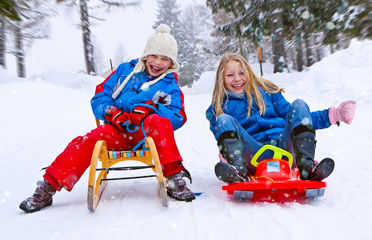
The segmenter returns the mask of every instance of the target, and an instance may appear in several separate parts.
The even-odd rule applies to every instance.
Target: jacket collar
[[[227,95],[229,99],[238,99],[243,100],[241,99],[246,99],[247,97],[245,93],[239,94],[233,92],[229,90],[226,90]]]

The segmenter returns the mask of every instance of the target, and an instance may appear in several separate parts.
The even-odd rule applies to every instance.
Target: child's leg
[[[70,191],[83,174],[90,164],[93,150],[95,145],[98,140],[104,140],[107,144],[108,148],[117,150],[130,148],[128,138],[125,134],[116,129],[113,125],[105,124],[95,129],[83,136],[77,137],[71,141],[65,149],[46,170],[44,178],[49,184],[59,191],[62,187]]]
[[[159,156],[161,164],[163,167],[164,176],[167,177],[183,170],[182,159],[175,141],[173,128],[169,119],[161,117],[157,114],[153,114],[144,119],[144,127],[146,135],[152,137],[156,146]]]
[[[279,140],[278,146],[287,150],[287,151],[294,152],[296,163],[300,171],[301,177],[302,179],[321,180],[327,177],[332,173],[334,166],[333,160],[328,158],[324,159],[317,166],[314,161],[316,144],[315,135],[315,131],[313,124],[309,107],[303,100],[295,100],[291,105],[288,112],[286,126],[283,135]]]
[[[217,119],[217,123],[218,143],[220,151],[223,156],[236,155],[237,152],[242,155],[236,157],[241,158],[245,158],[248,170],[251,174],[255,172],[255,167],[251,165],[250,161],[255,154],[263,145],[262,143],[256,141],[253,137],[249,135],[246,131],[238,122],[235,118],[230,115],[226,114],[221,114]],[[267,154],[271,154],[265,152],[260,159],[268,158]],[[238,147],[242,145],[244,147]]]
[[[92,153],[95,145],[98,140],[102,140],[106,141],[108,148],[117,150],[128,147],[126,138],[124,133],[120,132],[112,125],[103,125],[91,131],[84,136],[80,136],[71,141],[66,148],[46,170],[44,177],[44,181],[39,181],[34,194],[30,197],[21,202],[19,207],[24,211],[28,213],[38,211],[45,207],[52,205],[52,196],[63,187],[70,191],[88,167],[90,163]]]
[[[191,177],[188,171],[184,168],[182,164],[182,160],[174,138],[174,131],[171,122],[166,118],[161,117],[157,114],[153,114],[144,119],[144,128],[146,135],[152,137],[156,146],[159,156],[161,165],[163,166],[163,171],[164,175],[167,179],[167,191],[169,196],[177,200],[186,201],[191,201],[196,198],[194,194],[186,185],[186,181],[182,178],[186,177],[189,178],[191,183]]]

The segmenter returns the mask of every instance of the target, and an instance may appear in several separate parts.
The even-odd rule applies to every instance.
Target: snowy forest
[[[225,1],[219,0],[193,1],[181,8],[177,0],[157,0],[156,19],[153,23],[153,29],[161,23],[168,23],[179,45],[179,61],[180,65],[179,78],[181,86],[192,86],[199,78],[201,73],[214,69],[218,58],[226,52],[237,52],[246,57],[251,64],[260,61],[273,64],[272,72],[295,71],[300,72],[318,62],[327,55],[348,47],[352,38],[363,39],[372,39],[372,2],[368,0],[332,0],[328,1],[316,0],[233,0]],[[15,61],[17,76],[23,78],[27,76],[27,58],[31,57],[30,50],[35,42],[49,37],[50,27],[49,20],[59,14],[55,9],[56,3],[79,13],[81,21],[75,23],[81,32],[83,58],[85,63],[84,72],[91,75],[100,75],[110,69],[106,64],[102,64],[100,53],[106,46],[96,46],[94,39],[94,28],[105,20],[105,16],[119,8],[129,11],[143,7],[148,2],[142,0],[0,0],[0,65],[6,69],[8,64],[6,55],[11,55]],[[120,45],[117,49],[113,61],[115,67],[127,58],[126,49],[132,47]],[[258,56],[258,48],[262,49],[262,60]]]

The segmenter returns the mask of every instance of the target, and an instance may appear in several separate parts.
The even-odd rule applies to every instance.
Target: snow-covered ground
[[[372,41],[354,41],[349,49],[337,52],[302,73],[265,74],[267,78],[286,88],[286,98],[291,101],[297,98],[305,99],[313,110],[326,108],[339,103],[345,99],[357,100],[356,116],[351,126],[343,125],[318,132],[317,158],[332,157],[336,162],[336,170],[327,180],[328,187],[323,197],[309,204],[287,203],[282,205],[267,203],[242,203],[233,201],[221,188],[223,184],[214,177],[213,167],[218,160],[216,144],[205,116],[205,111],[210,103],[215,73],[208,72],[202,75],[201,80],[191,89],[184,89],[188,121],[185,126],[176,132],[176,139],[186,166],[193,175],[192,190],[204,193],[193,202],[187,203],[170,200],[169,207],[163,209],[157,194],[157,182],[153,179],[110,182],[95,213],[90,213],[86,205],[87,181],[86,172],[71,193],[63,190],[55,195],[53,206],[32,214],[25,214],[17,207],[21,201],[32,194],[37,180],[43,178],[41,168],[49,165],[54,159],[75,136],[84,134],[96,125],[89,105],[95,85],[103,79],[73,73],[51,72],[24,80],[15,77],[0,68],[0,104],[1,108],[0,143],[0,227],[1,239],[126,239],[130,240],[145,239],[243,239],[372,239],[372,234],[369,228],[372,217],[372,163],[369,152],[372,144],[371,110],[372,80]]]

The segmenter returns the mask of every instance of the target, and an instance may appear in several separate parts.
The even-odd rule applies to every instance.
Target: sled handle
[[[271,145],[265,145],[259,149],[256,153],[251,160],[251,163],[255,168],[258,164],[257,159],[261,156],[264,151],[268,150],[272,150],[274,153],[273,159],[282,159],[283,156],[285,156],[288,158],[288,162],[291,168],[293,163],[293,158],[292,154],[278,147]]]

